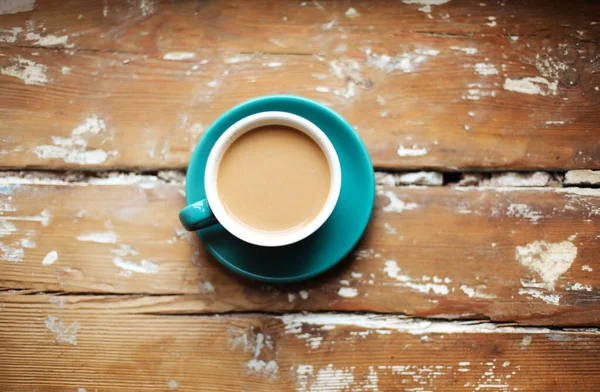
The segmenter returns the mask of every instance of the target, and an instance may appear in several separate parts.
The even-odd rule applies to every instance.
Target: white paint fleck
[[[134,272],[146,274],[156,274],[159,270],[159,266],[147,260],[141,260],[139,265],[134,262],[125,260],[118,256],[113,259],[113,264],[120,268],[127,273],[128,272]]]
[[[174,390],[178,388],[179,387],[179,383],[178,382],[174,380],[170,380],[168,383],[168,385],[169,389],[173,389]]]
[[[270,68],[273,68],[282,66],[282,63],[280,62],[268,62],[270,63],[266,63],[266,66]]]
[[[20,240],[20,243],[23,248],[25,248],[32,249],[37,247],[37,245],[35,241],[29,238],[24,238]],[[1,225],[1,220],[0,222],[0,227]]]
[[[557,94],[558,83],[555,81],[551,82],[542,77],[526,77],[521,79],[514,79],[506,78],[503,87],[505,90],[532,95],[540,95],[544,96]]]
[[[387,73],[390,73],[396,70],[406,73],[416,70],[418,66],[430,58],[439,55],[439,50],[429,49],[417,49],[412,52],[408,52],[402,53],[393,57],[386,54],[377,54],[368,48],[364,50],[367,57],[367,64],[375,68],[382,70]]]
[[[15,225],[8,221],[0,220],[0,237],[3,237],[11,234],[17,231]]]
[[[431,14],[432,8],[432,6],[442,5],[447,3],[452,0],[403,0],[401,1],[405,4],[413,4],[420,5],[422,6],[417,9],[420,11],[425,13],[430,18],[432,18]]]
[[[215,293],[215,289],[211,282],[207,281],[206,281],[199,283],[199,292],[202,294],[213,294]]]
[[[270,42],[276,45],[276,46],[284,48],[288,46],[286,45],[278,39],[276,38],[269,38],[269,42]]]
[[[469,125],[464,124],[463,127],[465,130],[466,131],[470,131],[470,129],[471,129]]]
[[[52,252],[48,252],[42,261],[42,265],[46,266],[54,264],[58,259],[58,253],[55,251],[50,251]]]
[[[34,9],[36,2],[35,0],[2,0],[0,3],[0,15],[20,13],[21,12],[26,12],[31,11]]]
[[[343,287],[338,290],[338,295],[342,297],[349,298],[353,298],[357,296],[358,294],[358,292],[356,288],[347,287]]]
[[[485,24],[488,26],[493,27],[495,27],[497,25],[496,18],[492,16],[489,16],[488,18],[489,22]]]
[[[139,3],[139,8],[143,16],[147,16],[151,14],[155,11],[155,4],[154,0],[140,0]]]
[[[360,13],[353,8],[348,8],[344,14],[347,18],[354,19],[360,17]]]
[[[559,120],[548,120],[550,121],[545,121],[545,124],[550,125],[560,125],[565,124],[565,121]]]
[[[57,36],[51,34],[45,35],[41,35],[32,31],[28,31],[25,36],[25,41],[35,41],[32,43],[34,46],[45,47],[49,47],[62,46],[68,48],[75,46],[72,44],[68,44],[69,35]]]
[[[326,93],[330,92],[330,89],[328,87],[322,86],[318,86],[314,89],[318,92]]]
[[[363,277],[363,274],[358,272],[351,272],[351,274],[352,278],[357,279],[359,279]]]
[[[78,388],[77,392],[87,392],[86,388]]]
[[[21,79],[27,85],[33,85],[42,86],[49,82],[46,74],[47,66],[42,64],[39,64],[32,60],[26,59],[20,56],[10,58],[13,64],[10,66],[0,68],[0,73],[4,75]]]
[[[593,288],[591,285],[587,285],[577,282],[572,284],[570,282],[568,285],[567,290],[572,291],[586,291],[590,292],[594,289]]]
[[[50,222],[51,216],[45,208],[38,215],[30,216],[0,216],[0,221],[31,221],[40,222],[44,227],[48,226],[49,222]]]
[[[16,248],[11,246],[6,245],[0,242],[0,251],[2,251],[2,259],[9,262],[15,263],[19,263],[23,261],[24,253],[24,249],[20,248]]]
[[[508,206],[507,217],[520,217],[528,220],[534,224],[537,224],[539,220],[543,217],[541,213],[530,206],[526,204],[520,203],[513,203]]]
[[[113,244],[117,242],[117,238],[116,233],[112,232],[97,232],[93,233],[82,234],[76,237],[77,241],[87,242],[92,242],[106,244]]]
[[[397,152],[398,156],[403,157],[410,157],[423,156],[427,154],[429,150],[425,147],[419,148],[416,144],[411,147],[406,147],[402,144],[400,144],[397,150]]]
[[[195,53],[191,52],[171,52],[164,54],[162,58],[165,60],[179,61],[184,60],[192,59],[195,57]]]
[[[249,55],[243,54],[237,54],[239,55],[230,56],[223,61],[227,64],[233,64],[250,61],[253,57]]]
[[[391,212],[396,213],[402,213],[402,212],[415,209],[419,207],[419,205],[413,202],[405,202],[401,200],[396,196],[395,192],[391,190],[385,191],[378,191],[377,193],[384,196],[388,198],[389,202],[387,206],[383,207],[383,211],[387,213]]]
[[[494,65],[489,63],[476,63],[475,66],[475,73],[486,76],[489,75],[497,75],[498,71]]]
[[[552,290],[557,279],[570,268],[577,255],[577,248],[569,241],[564,241],[557,243],[551,243],[543,241],[535,241],[524,246],[517,246],[515,256],[516,260],[523,266],[535,273],[543,280],[547,289]]]
[[[510,41],[515,42],[519,40],[519,36],[514,35],[510,35],[509,37]]]
[[[428,283],[428,277],[422,277],[421,280],[426,283],[415,282],[415,279],[413,279],[407,275],[401,273],[401,269],[400,268],[395,260],[387,260],[385,263],[384,272],[391,278],[395,279],[401,283],[397,283],[397,286],[406,287],[421,293],[428,294],[431,292],[438,295],[446,295],[450,292],[446,284]]]
[[[441,186],[443,183],[443,178],[442,173],[438,172],[420,171],[418,172],[403,173],[394,175],[394,182],[398,184],[405,185],[418,185],[437,186]]]
[[[72,345],[77,345],[77,334],[80,329],[80,324],[75,320],[69,327],[65,327],[62,320],[60,320],[53,316],[48,315],[45,324],[46,328],[54,334],[56,344],[57,343],[66,343]]]
[[[468,55],[473,55],[478,53],[478,49],[473,47],[466,47],[450,46],[450,49],[456,51],[460,51],[465,53]]]
[[[63,66],[61,69],[61,73],[64,75],[66,75],[70,74],[72,69],[69,67]]]
[[[354,381],[353,368],[349,369],[341,368],[335,368],[331,363],[325,368],[320,369],[317,373],[314,381],[306,391],[324,391],[339,392],[348,390]]]
[[[469,298],[496,299],[496,296],[482,292],[475,288],[470,287],[466,285],[461,285],[460,288]]]
[[[590,266],[586,264],[585,266],[584,264],[581,268],[582,271],[586,271],[591,272],[593,271],[592,267],[590,267]]]

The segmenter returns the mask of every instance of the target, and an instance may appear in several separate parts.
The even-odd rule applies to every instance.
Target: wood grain
[[[147,177],[122,175],[108,180],[91,179],[87,182],[48,184],[18,184],[18,179],[3,179],[4,194],[0,194],[3,254],[0,264],[0,286],[9,289],[71,293],[99,293],[128,295],[120,299],[141,306],[149,305],[136,299],[139,294],[159,295],[147,312],[163,313],[175,310],[181,313],[244,311],[328,310],[385,312],[454,319],[487,318],[496,321],[516,321],[523,324],[598,325],[600,317],[598,270],[600,194],[598,190],[575,188],[510,188],[380,187],[370,227],[352,256],[324,276],[302,284],[283,286],[254,283],[231,273],[209,256],[195,238],[181,230],[176,214],[184,204],[182,185]],[[43,259],[52,251],[57,251],[58,261],[44,266]]]
[[[366,391],[404,390],[409,391],[549,391],[595,391],[600,381],[597,359],[600,354],[600,335],[593,331],[565,331],[540,328],[513,328],[486,324],[431,321],[363,315],[284,315],[280,317],[254,314],[214,316],[167,316],[124,313],[120,303],[93,296],[72,298],[65,304],[55,301],[59,297],[2,293],[0,297],[3,306],[0,315],[0,339],[4,353],[0,357],[0,385],[3,391],[36,392],[77,390],[84,387],[87,391],[221,391],[225,390]]]
[[[0,16],[2,55],[0,59],[0,167],[104,168],[185,168],[192,150],[204,130],[224,111],[250,98],[269,94],[286,93],[302,95],[330,106],[350,121],[363,138],[377,168],[498,169],[538,169],[600,168],[599,131],[600,80],[597,73],[600,6],[593,2],[550,4],[542,1],[484,4],[456,1],[433,7],[431,13],[418,11],[419,6],[381,1],[364,4],[276,2],[254,2],[241,7],[236,2],[73,2],[39,1],[33,11]],[[192,53],[192,58],[173,62],[162,57],[173,52]],[[358,18],[348,18],[344,14],[351,5],[361,14]]]

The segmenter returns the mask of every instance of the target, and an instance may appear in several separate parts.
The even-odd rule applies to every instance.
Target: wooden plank
[[[83,388],[88,391],[221,391],[225,390],[366,391],[404,390],[409,391],[549,391],[595,391],[600,382],[598,359],[600,352],[600,335],[595,331],[578,330],[569,332],[542,328],[513,328],[484,323],[468,323],[416,320],[393,316],[328,314],[286,315],[279,317],[264,315],[186,316],[165,316],[121,313],[119,301],[105,301],[94,296],[80,297],[72,304],[51,303],[53,296],[4,293],[0,295],[3,306],[0,315],[0,339],[4,353],[0,358],[0,385],[3,391],[62,391]]]
[[[0,288],[71,293],[98,293],[135,295],[148,293],[164,295],[153,303],[153,312],[162,313],[174,309],[182,313],[241,311],[329,310],[390,312],[429,317],[454,318],[487,318],[497,321],[516,321],[524,324],[597,325],[600,319],[599,274],[600,191],[596,189],[568,188],[512,188],[380,187],[372,220],[365,236],[352,256],[324,276],[302,284],[279,286],[251,282],[228,271],[209,256],[195,238],[182,231],[176,214],[184,204],[182,184],[167,183],[152,176],[121,176],[70,183],[4,178],[0,190],[2,249],[0,268]],[[53,251],[57,251],[57,260],[51,264]]]
[[[591,2],[560,6],[543,2],[478,6],[456,1],[433,8],[430,14],[418,11],[418,6],[375,1],[368,7],[356,4],[360,18],[343,17],[348,5],[339,3],[301,6],[290,2],[260,2],[241,8],[229,3],[155,3],[146,1],[132,5],[110,2],[105,19],[103,2],[38,2],[34,11],[0,16],[4,48],[0,57],[0,167],[105,168],[184,168],[200,135],[224,110],[255,96],[279,93],[299,94],[329,105],[353,124],[367,145],[376,168],[503,169],[546,169],[600,168],[598,133],[600,95],[597,68],[598,5]],[[195,57],[181,61],[163,60],[179,51]],[[74,21],[65,29],[65,19]]]

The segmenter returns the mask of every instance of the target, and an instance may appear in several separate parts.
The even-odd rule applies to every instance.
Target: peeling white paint
[[[586,264],[581,267],[581,270],[584,271],[592,272],[593,270],[590,266]]]
[[[164,54],[162,58],[165,60],[179,61],[184,60],[192,59],[196,56],[195,53],[191,52],[171,52]]]
[[[33,41],[31,45],[42,47],[51,47],[62,46],[68,48],[74,47],[74,44],[68,44],[69,35],[57,36],[51,34],[43,35],[39,34],[30,30],[26,33],[25,38],[26,41]]]
[[[48,252],[42,261],[42,265],[45,266],[51,265],[55,263],[58,259],[58,254],[55,250]]]
[[[27,221],[40,222],[44,227],[48,226],[51,219],[51,214],[44,208],[38,215],[28,216],[0,216],[0,221]]]
[[[568,285],[567,290],[572,291],[586,291],[590,292],[594,289],[593,288],[591,285],[587,285],[577,282],[575,283],[568,283]]]
[[[46,72],[48,67],[42,64],[39,64],[32,60],[26,59],[20,56],[18,56],[9,58],[13,65],[0,68],[0,73],[4,75],[21,79],[27,85],[32,85],[43,86],[49,82]]]
[[[400,316],[390,316],[332,313],[295,313],[283,315],[279,317],[285,325],[285,333],[297,336],[301,335],[304,326],[308,327],[312,326],[311,331],[328,331],[333,330],[337,327],[351,327],[369,330],[377,334],[387,334],[391,332],[406,333],[413,335],[468,333],[503,333],[526,334],[546,334],[553,331],[547,328],[502,326],[494,323],[471,321],[442,321],[411,318]]]
[[[93,233],[82,234],[76,237],[77,241],[87,242],[92,242],[106,244],[113,244],[117,242],[117,238],[116,233],[112,232],[97,232]]]
[[[389,202],[387,206],[383,207],[383,211],[386,212],[402,213],[402,212],[415,209],[419,207],[419,205],[413,202],[405,202],[399,199],[396,195],[394,191],[389,190],[387,191],[378,191],[377,193],[384,196],[388,198]]]
[[[168,383],[169,390],[170,389],[174,390],[178,389],[179,385],[179,383],[178,382],[174,380],[170,380]]]
[[[519,295],[525,295],[531,297],[529,298],[534,298],[539,299],[548,304],[556,306],[560,306],[560,295],[556,294],[544,294],[541,290],[533,288],[521,288],[517,291]]]
[[[87,137],[106,132],[107,128],[104,120],[93,114],[73,129],[70,137],[62,137],[52,136],[53,145],[43,145],[35,147],[30,151],[41,159],[62,159],[67,163],[75,163],[80,165],[93,164],[101,164],[108,158],[109,154],[105,151],[100,149],[92,150],[87,150],[88,141]],[[116,150],[109,153],[114,157],[118,154]]]
[[[12,28],[0,28],[0,42],[9,43],[15,43],[17,39],[17,37],[23,30],[23,29],[19,27],[16,27]]]
[[[565,184],[570,185],[600,185],[600,170],[571,170],[566,173],[565,178]]]
[[[523,266],[535,273],[544,281],[545,287],[549,290],[553,290],[556,280],[571,267],[577,255],[577,249],[573,243],[569,241],[564,241],[557,243],[550,243],[543,241],[535,241],[524,246],[517,246],[515,256],[516,260]]]
[[[124,271],[141,273],[146,274],[156,274],[159,270],[159,266],[147,260],[141,260],[139,265],[134,262],[125,260],[118,256],[113,259],[113,264],[120,268]]]
[[[481,185],[484,186],[507,187],[543,187],[548,185],[551,180],[550,174],[546,172],[538,172],[528,173],[509,172],[505,173],[494,173],[489,180],[482,181]]]
[[[24,249],[10,246],[4,244],[4,243],[0,242],[0,250],[2,253],[2,260],[14,263],[19,263],[23,261],[24,255]]]
[[[534,224],[538,223],[539,219],[543,218],[541,213],[530,206],[526,204],[520,203],[513,203],[508,206],[507,217],[520,217],[528,220]]]
[[[532,95],[540,95],[545,96],[552,95],[556,95],[558,86],[557,82],[551,82],[542,77],[526,77],[521,79],[514,79],[506,78],[503,87],[504,89],[509,91]]]
[[[48,315],[45,324],[46,328],[54,334],[55,342],[58,343],[64,343],[72,345],[77,345],[77,334],[80,329],[80,324],[75,320],[69,327],[65,327],[62,320],[60,320],[53,316]]]
[[[443,177],[441,172],[437,172],[419,171],[421,172],[404,173],[395,175],[395,183],[403,185],[420,185],[435,186],[439,186],[443,185]]]
[[[420,149],[418,145],[414,145],[411,147],[405,147],[404,145],[400,144],[397,150],[397,152],[398,156],[403,157],[412,157],[423,156],[427,154],[429,150],[426,148],[421,148]]]
[[[2,0],[0,3],[0,15],[11,14],[16,14],[16,13],[32,11],[36,4],[36,0]]]

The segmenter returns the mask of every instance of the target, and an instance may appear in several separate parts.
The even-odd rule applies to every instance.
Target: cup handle
[[[217,221],[213,213],[210,208],[207,200],[203,199],[187,206],[180,211],[179,218],[184,228],[189,231],[194,231],[202,229],[217,223]]]

